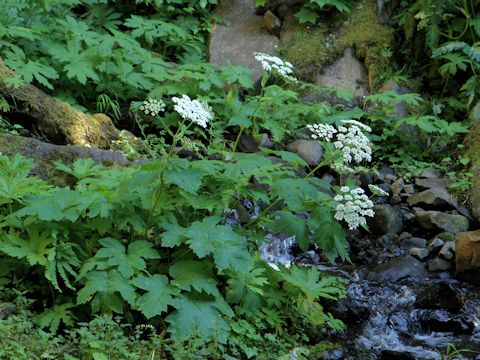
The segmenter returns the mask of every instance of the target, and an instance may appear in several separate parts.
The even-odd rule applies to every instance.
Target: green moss
[[[328,33],[328,28],[326,25],[310,26],[300,24],[292,17],[287,20],[290,22],[288,32],[288,44],[283,44],[284,47],[279,51],[283,58],[295,65],[297,72],[297,76],[308,81],[312,74],[319,72],[323,66],[335,59],[336,55],[335,49],[333,45],[335,37]]]
[[[339,35],[335,43],[338,52],[342,54],[346,47],[353,46],[358,57],[363,59],[369,73],[369,84],[371,88],[376,88],[379,86],[377,77],[382,68],[386,66],[389,59],[381,54],[385,49],[390,48],[394,40],[392,28],[380,24],[374,8],[374,0],[362,0],[355,3],[352,7],[352,12],[347,25],[342,27]]]

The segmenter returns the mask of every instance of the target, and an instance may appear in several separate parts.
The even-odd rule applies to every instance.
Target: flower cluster
[[[368,187],[372,194],[376,195],[377,196],[387,196],[390,194],[379,187],[375,185],[369,184]]]
[[[374,205],[372,201],[368,199],[367,195],[365,195],[364,190],[360,188],[351,189],[347,186],[342,186],[340,189],[341,194],[335,195],[334,200],[340,203],[336,207],[335,219],[339,221],[344,220],[348,225],[351,230],[355,229],[362,225],[366,225],[366,216],[373,217],[374,213],[372,209]]]
[[[165,109],[165,104],[162,100],[152,99],[146,99],[140,107],[140,110],[144,112],[147,115],[155,116],[157,115]]]
[[[191,120],[194,123],[206,129],[208,123],[213,119],[213,114],[211,109],[208,105],[197,100],[192,100],[188,95],[183,95],[181,98],[173,97],[172,100],[175,104],[174,108],[177,113],[179,113],[182,118]]]
[[[306,126],[312,133],[311,137],[314,139],[330,141],[337,132],[337,131],[334,126],[327,124],[310,124]]]
[[[256,60],[260,62],[264,71],[271,72],[275,72],[283,78],[295,82],[299,81],[293,76],[292,77],[293,71],[293,66],[290,62],[284,61],[277,57],[262,53],[255,52],[254,55]]]
[[[354,161],[358,163],[364,160],[371,161],[371,157],[372,151],[370,147],[369,139],[364,135],[364,131],[368,132],[372,131],[370,127],[356,120],[342,120],[341,125],[336,128],[334,126],[326,124],[317,124],[307,125],[307,127],[312,133],[311,138],[318,140],[322,140],[329,141],[335,139],[333,143],[334,147],[342,152],[344,162],[348,164]]]

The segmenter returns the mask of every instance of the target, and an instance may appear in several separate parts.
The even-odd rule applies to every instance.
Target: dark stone
[[[419,323],[426,332],[453,332],[454,335],[465,334],[471,334],[475,328],[475,322],[471,317],[464,315],[453,315],[446,310],[420,310],[418,314]]]
[[[387,175],[391,175],[395,176],[395,174],[394,170],[388,167],[382,167],[379,171],[379,178],[381,181],[385,181]]]
[[[373,209],[375,214],[373,218],[368,219],[368,225],[373,232],[378,233],[399,233],[403,231],[404,226],[401,212],[399,207],[394,207],[390,205],[386,204],[378,204],[380,205],[375,205]]]
[[[430,254],[429,250],[425,248],[420,248],[414,247],[409,249],[409,254],[414,257],[420,260],[422,260],[426,259],[429,255]]]
[[[416,360],[415,356],[408,352],[392,350],[382,350],[380,357],[381,360]]]
[[[415,307],[421,309],[445,309],[453,312],[457,312],[461,309],[463,305],[460,299],[460,295],[454,287],[450,284],[446,282],[441,282],[422,289],[420,293],[419,293],[415,302]]]
[[[425,279],[428,274],[423,263],[411,256],[405,256],[390,261],[390,262],[377,266],[373,271],[368,274],[368,280],[375,281],[397,281],[404,278]]]
[[[267,10],[264,15],[264,23],[265,27],[269,32],[278,36],[280,35],[280,32],[282,23],[280,19],[272,12],[269,10]]]
[[[401,241],[400,244],[403,249],[408,250],[415,247],[418,248],[425,248],[427,245],[427,240],[422,238],[414,237],[409,237],[411,238],[406,238]]]
[[[436,169],[432,168],[428,168],[424,170],[423,171],[420,176],[422,178],[438,179],[442,177],[441,173]]]
[[[422,188],[426,189],[433,188],[445,188],[449,185],[449,181],[445,179],[427,178],[417,178],[415,181],[415,185]]]
[[[452,266],[450,262],[439,258],[431,259],[428,263],[428,270],[434,272],[436,272],[450,270]]]

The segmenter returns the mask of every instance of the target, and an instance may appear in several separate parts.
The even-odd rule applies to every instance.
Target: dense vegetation
[[[55,171],[61,182],[55,185],[29,175],[34,163],[22,157],[0,155],[0,337],[0,357],[24,359],[45,358],[83,359],[226,358],[280,358],[296,347],[299,356],[315,358],[331,345],[321,340],[327,331],[341,331],[344,325],[329,314],[329,303],[345,295],[345,280],[324,275],[312,267],[290,266],[275,269],[259,257],[258,248],[268,233],[294,235],[302,252],[316,247],[327,260],[349,261],[344,229],[366,228],[364,217],[370,215],[371,200],[345,174],[367,170],[368,163],[394,165],[406,173],[430,166],[448,166],[452,180],[451,186],[461,192],[468,190],[467,158],[458,153],[457,138],[468,131],[467,113],[479,99],[480,43],[480,7],[474,0],[419,0],[403,1],[396,19],[396,36],[403,46],[385,49],[379,79],[394,79],[419,93],[400,94],[390,91],[367,96],[360,107],[305,102],[301,95],[317,87],[294,79],[288,63],[265,70],[258,88],[254,89],[249,70],[238,67],[221,67],[205,62],[205,47],[216,0],[14,0],[0,3],[0,57],[16,74],[2,80],[14,88],[28,82],[86,112],[108,113],[118,128],[130,130],[142,139],[134,142],[128,137],[112,145],[132,158],[152,160],[131,168],[103,167],[85,158],[68,165],[55,163]],[[319,135],[324,151],[323,163],[309,168],[303,159],[290,152],[263,148],[261,153],[247,154],[237,151],[241,134],[258,138],[267,133],[279,145],[306,128]],[[324,11],[350,12],[349,1],[309,1],[296,16],[313,27]],[[0,131],[16,134],[22,130],[8,115],[15,112],[15,105],[0,97]],[[340,182],[331,184],[318,177],[326,168],[337,172]],[[352,135],[362,144],[336,145],[328,140]],[[343,204],[351,195],[360,201],[359,209],[350,214]],[[394,109],[400,103],[408,105],[411,115],[398,117]],[[247,202],[254,204],[242,218],[230,218]],[[177,145],[192,152],[191,159],[181,158],[176,151]],[[346,97],[345,93],[332,90],[330,96]],[[372,187],[367,193],[373,197],[380,191]],[[271,154],[283,161],[271,162]]]

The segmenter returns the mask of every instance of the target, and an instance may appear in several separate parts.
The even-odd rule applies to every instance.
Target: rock
[[[450,284],[446,282],[441,282],[436,284],[435,284],[421,290],[416,299],[415,303],[415,307],[421,309],[445,309],[449,311],[457,312],[461,309],[463,305],[460,299],[460,295],[454,287]]]
[[[381,354],[380,355],[380,360],[414,360],[416,359],[415,355],[412,354],[406,351],[388,350],[382,350]]]
[[[427,277],[427,272],[423,263],[411,256],[405,256],[390,261],[390,262],[380,265],[368,274],[368,280],[385,282],[388,281],[397,281],[404,278],[423,279]]]
[[[422,238],[414,237],[409,237],[411,238],[406,238],[401,241],[400,244],[403,249],[408,250],[412,248],[426,248],[427,244],[427,240]]]
[[[430,260],[428,263],[428,270],[432,272],[443,271],[450,270],[451,266],[451,264],[450,262],[439,258],[437,258]]]
[[[395,176],[395,174],[394,170],[388,167],[383,167],[379,170],[379,174],[378,176],[381,181],[385,181],[387,178],[387,176]]]
[[[424,248],[412,247],[414,248],[410,248],[409,253],[412,256],[420,260],[422,260],[426,259],[429,255],[430,253],[428,249]]]
[[[323,149],[318,141],[310,140],[298,140],[294,142],[289,144],[288,144],[286,148],[287,150],[296,154],[306,161],[308,165],[314,166],[319,164],[321,160],[323,153]]]
[[[452,260],[455,254],[455,242],[453,241],[447,241],[443,246],[439,253],[439,257],[444,259],[446,260]]]
[[[242,135],[240,138],[238,145],[238,151],[243,152],[250,153],[254,153],[258,151],[259,151],[259,146],[258,142],[253,136],[249,135]]]
[[[456,198],[449,194],[445,188],[436,187],[434,188],[428,189],[410,196],[407,201],[410,206],[426,206],[455,208],[458,206],[458,202]]]
[[[445,188],[449,185],[449,181],[446,179],[426,178],[417,178],[415,181],[415,185],[425,189],[434,188]]]
[[[435,310],[420,310],[418,313],[418,317],[421,327],[427,332],[453,332],[454,335],[465,334],[471,334],[475,328],[475,323],[473,318],[464,315],[460,316],[452,314],[445,310],[437,309]]]
[[[398,179],[399,180],[394,181],[390,187],[392,193],[395,194],[399,194],[404,188],[404,182],[402,178]]]
[[[396,206],[395,207],[387,204],[376,204],[373,209],[375,214],[373,218],[368,218],[368,225],[373,232],[380,233],[395,233],[397,234],[403,231],[404,226],[403,222],[400,208]]]
[[[415,190],[413,185],[411,184],[408,184],[404,185],[404,192],[407,194],[413,194]]]
[[[393,15],[395,10],[398,6],[399,4],[399,0],[376,0],[375,3],[375,10],[379,20],[381,24],[387,24],[391,22],[392,15]],[[404,358],[407,359],[409,358]]]
[[[417,208],[415,213],[417,222],[426,229],[439,229],[453,233],[457,233],[467,231],[469,227],[469,222],[467,218],[461,215],[454,214],[450,214],[437,211],[424,211]]]
[[[345,49],[343,56],[332,64],[325,67],[322,73],[316,77],[316,83],[320,85],[334,88],[354,90],[354,97],[359,98],[369,94],[366,85],[368,79],[367,72],[364,65],[354,56],[353,48],[349,47]]]
[[[280,19],[272,12],[268,9],[264,15],[264,23],[265,27],[269,32],[278,36],[280,35],[280,32],[282,23]]]
[[[262,71],[261,64],[254,57],[254,52],[259,52],[274,55],[279,43],[278,37],[270,33],[265,29],[263,17],[255,15],[255,9],[254,2],[250,0],[224,0],[219,3],[215,10],[214,15],[219,17],[225,21],[225,25],[214,24],[210,37],[208,52],[209,61],[221,65],[240,65],[249,68],[253,73],[254,80],[260,79]]]
[[[406,88],[402,88],[398,83],[393,80],[388,80],[382,87],[381,92],[393,92],[399,94],[411,93],[412,91]],[[409,114],[406,109],[406,102],[401,102],[396,104],[393,110],[389,111],[388,115],[395,118],[401,118],[405,117]]]
[[[423,171],[420,175],[420,179],[421,178],[439,179],[443,177],[442,176],[440,172],[436,169],[432,168],[428,168],[424,170]]]
[[[480,100],[479,100],[470,112],[469,117],[469,121],[472,123],[476,122],[480,122]]]
[[[475,284],[480,284],[480,230],[475,230],[477,231],[464,232],[456,234],[455,253],[456,273],[459,278]]]
[[[432,239],[428,245],[428,249],[431,251],[435,251],[440,249],[444,245],[445,241],[437,236],[436,237]]]

